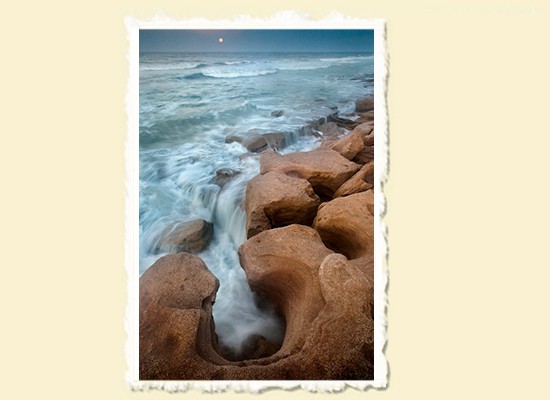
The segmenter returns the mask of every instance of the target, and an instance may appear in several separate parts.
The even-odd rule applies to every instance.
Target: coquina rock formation
[[[246,203],[245,208],[247,215],[247,237],[249,238],[265,230],[295,223],[309,225],[313,222],[320,201],[307,180],[289,176],[276,172],[269,172],[252,179],[248,184],[246,194]]]
[[[260,173],[263,174],[273,171],[306,179],[311,185],[317,194],[323,196],[332,196],[339,186],[352,176],[356,172],[360,169],[360,166],[350,161],[334,150],[321,148],[313,151],[293,153],[283,156],[271,151],[263,153],[260,160]]]
[[[244,343],[245,354],[240,361],[228,360],[216,335],[212,309],[218,287],[218,281],[199,257],[188,253],[171,254],[161,258],[140,277],[139,320],[139,373],[142,380],[371,380],[374,373],[374,193],[374,130],[367,114],[374,112],[372,98],[357,102],[358,122],[333,117],[331,123],[322,128],[327,132],[349,132],[339,139],[333,135],[325,146],[313,151],[281,155],[270,150],[262,152],[260,160],[260,174],[248,183],[245,202],[247,239],[238,250],[240,262],[252,290],[272,303],[286,323],[285,337],[280,348],[259,335],[252,336]]]
[[[168,227],[161,233],[157,243],[157,250],[169,252],[182,252],[197,253],[205,249],[211,240],[213,235],[213,224],[201,219],[178,223]]]
[[[298,224],[263,232],[255,236],[244,244],[240,251],[242,262],[252,287],[273,300],[283,314],[287,323],[284,343],[278,352],[268,357],[235,362],[226,361],[220,356],[211,311],[218,282],[198,257],[184,253],[166,256],[160,259],[144,273],[140,281],[140,380],[244,380],[267,379],[287,380],[340,379],[373,379],[373,332],[371,284],[362,272],[343,256],[332,252],[324,246],[315,230]]]

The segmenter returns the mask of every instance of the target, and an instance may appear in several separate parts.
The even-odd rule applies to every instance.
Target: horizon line
[[[374,51],[184,51],[180,50],[164,51],[139,50],[139,53],[320,53],[318,54],[327,53],[355,53],[374,54]]]

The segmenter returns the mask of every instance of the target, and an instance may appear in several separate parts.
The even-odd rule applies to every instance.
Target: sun
[[[219,37],[218,40],[219,43],[223,43],[223,40],[225,40],[221,37]]]

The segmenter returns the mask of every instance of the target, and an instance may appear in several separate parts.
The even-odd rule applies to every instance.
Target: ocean
[[[237,142],[225,143],[228,135],[252,136],[260,133],[279,132],[284,134],[286,146],[278,150],[281,154],[311,150],[318,146],[318,139],[303,129],[313,122],[337,112],[339,117],[354,119],[355,100],[373,94],[373,54],[339,53],[140,53],[139,66],[139,234],[140,274],[166,253],[158,251],[159,235],[170,225],[199,218],[214,223],[214,236],[209,246],[198,254],[221,283],[212,312],[220,342],[237,352],[248,335],[258,334],[280,344],[284,334],[284,324],[269,307],[259,306],[246,281],[245,275],[239,264],[237,249],[246,239],[245,227],[244,196],[247,182],[259,173],[259,156],[245,156],[249,151]],[[232,171],[233,177],[222,187],[212,182],[218,170]]]

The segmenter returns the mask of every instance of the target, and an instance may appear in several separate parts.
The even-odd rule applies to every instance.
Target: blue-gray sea
[[[224,143],[229,134],[245,134],[250,130],[257,132],[285,132],[288,146],[279,150],[283,154],[314,149],[319,144],[315,136],[299,134],[310,122],[337,112],[340,117],[354,119],[354,101],[373,93],[373,54],[323,53],[140,53],[139,68],[139,231],[140,275],[164,254],[156,251],[160,233],[172,224],[200,218],[214,223],[214,237],[209,246],[199,254],[220,282],[213,314],[218,336],[225,345],[238,351],[243,340],[250,334],[259,334],[280,344],[284,329],[273,312],[257,306],[238,261],[237,249],[246,239],[243,200],[247,182],[259,172],[259,157],[241,157],[248,149],[237,143]],[[222,188],[211,181],[219,169],[230,169],[239,173]]]

